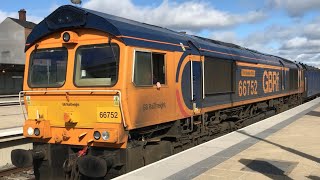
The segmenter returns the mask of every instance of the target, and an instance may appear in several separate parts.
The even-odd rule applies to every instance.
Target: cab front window
[[[116,84],[118,77],[119,53],[119,45],[111,43],[113,44],[86,45],[79,47],[76,52],[75,63],[75,73],[74,80],[76,86],[112,86]]]
[[[28,85],[31,87],[62,87],[65,82],[66,78],[66,70],[68,53],[66,48],[54,48],[50,49],[39,49],[33,51],[30,57],[30,62],[28,80]]]

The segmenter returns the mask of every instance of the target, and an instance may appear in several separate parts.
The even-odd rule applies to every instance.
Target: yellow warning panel
[[[28,119],[43,120],[47,119],[47,106],[28,106]]]

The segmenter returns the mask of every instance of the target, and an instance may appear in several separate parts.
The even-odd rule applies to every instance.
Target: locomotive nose
[[[39,151],[36,152],[32,150],[16,149],[11,151],[11,161],[14,166],[21,168],[25,167],[29,167],[33,165],[33,161],[36,159],[41,159],[45,156],[43,152]]]

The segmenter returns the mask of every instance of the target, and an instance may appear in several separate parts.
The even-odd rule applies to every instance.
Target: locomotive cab
[[[44,20],[39,26],[45,24],[51,31],[26,46],[26,65],[23,91],[19,95],[23,95],[26,109],[25,116],[26,121],[23,127],[23,133],[25,137],[33,139],[34,149],[29,151],[19,150],[11,151],[12,162],[16,167],[34,166],[36,177],[47,178],[52,178],[54,174],[63,177],[63,172],[69,173],[76,163],[82,174],[91,177],[103,177],[112,165],[120,162],[118,153],[104,157],[105,150],[100,150],[99,147],[107,147],[110,151],[126,147],[127,135],[125,128],[127,124],[125,122],[122,99],[124,85],[126,81],[126,69],[123,52],[127,50],[124,44],[111,34],[95,29],[79,27],[75,28],[74,25],[86,19],[81,11],[73,10],[66,11],[63,7]],[[39,173],[44,165],[39,164],[57,165],[47,172]],[[94,166],[99,165],[100,169]]]
[[[49,143],[54,143],[84,145],[95,143],[99,146],[99,142],[116,143],[121,146],[124,141],[122,136],[123,132],[123,116],[121,108],[121,84],[123,78],[119,77],[120,49],[119,42],[98,31],[82,29],[73,29],[75,30],[58,32],[51,35],[38,42],[27,51],[26,72],[26,76],[23,93],[25,98],[27,113],[27,120],[24,126],[24,136],[31,137]]]

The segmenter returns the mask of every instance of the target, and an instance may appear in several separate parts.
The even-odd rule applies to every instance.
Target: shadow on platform
[[[311,155],[305,153],[282,145],[269,141],[265,139],[260,138],[249,134],[242,130],[237,130],[239,131],[235,131],[237,132],[250,137],[253,138],[257,139],[262,141],[273,145],[281,148],[282,149],[295,154],[308,159],[317,163],[320,163],[320,158],[315,157]]]

